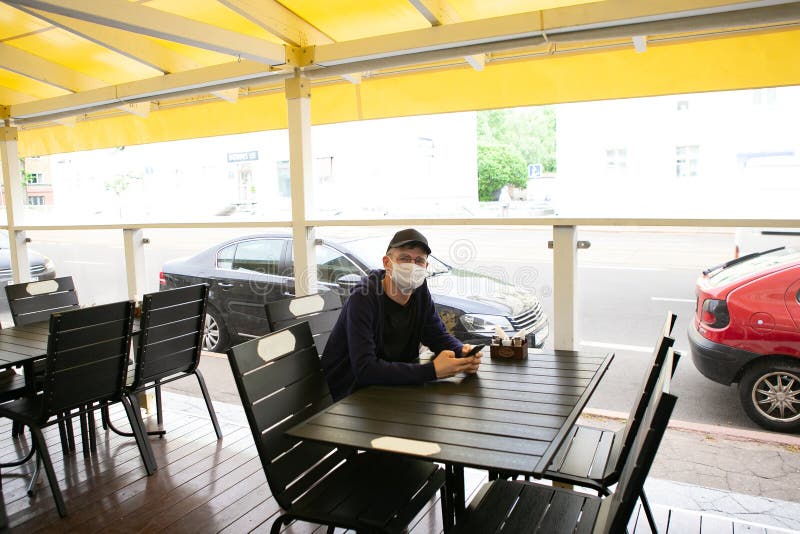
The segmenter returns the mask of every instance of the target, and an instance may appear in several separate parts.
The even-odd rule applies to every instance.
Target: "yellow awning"
[[[711,0],[607,0],[598,2],[503,0],[340,0],[334,3],[311,0],[156,0],[141,3],[124,0],[9,0],[0,6],[0,97],[8,124],[19,128],[19,156],[25,156],[282,128],[288,125],[283,81],[297,71],[311,79],[312,122],[316,124],[399,116],[604,99],[800,84],[800,25],[800,2],[773,0],[754,2]]]

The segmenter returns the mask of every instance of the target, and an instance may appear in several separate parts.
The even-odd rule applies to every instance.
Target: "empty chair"
[[[303,321],[308,321],[314,342],[319,354],[323,354],[329,335],[338,318],[342,308],[341,296],[332,291],[327,291],[322,293],[288,299],[269,302],[265,305],[266,313],[270,326],[271,331],[276,331]]]
[[[470,504],[464,518],[457,527],[456,533],[463,534],[494,532],[503,534],[530,533],[552,534],[582,532],[609,533],[625,532],[668,423],[677,398],[668,393],[672,363],[672,349],[670,348],[652,394],[646,407],[630,451],[624,463],[615,492],[604,499],[586,493],[521,481],[496,480],[483,486]],[[651,525],[653,532],[657,532],[655,525]]]
[[[71,276],[54,279],[20,283],[6,286],[5,290],[13,320],[15,325],[25,325],[37,322],[47,321],[52,313],[72,310],[80,307],[77,293]]]
[[[651,362],[643,379],[639,394],[632,407],[624,427],[615,431],[583,425],[575,425],[554,458],[550,468],[545,472],[544,477],[553,480],[592,488],[603,494],[608,494],[610,486],[616,483],[633,444],[633,440],[655,387],[667,354],[674,341],[670,336],[676,317],[673,313],[668,313],[655,346]],[[642,494],[642,503],[648,518],[652,516],[646,496]],[[679,353],[675,353],[670,364],[673,373],[680,357]]]
[[[134,303],[127,301],[71,311],[55,313],[50,318],[44,389],[42,393],[31,393],[20,399],[0,405],[0,416],[7,417],[30,428],[33,449],[37,454],[37,467],[31,484],[37,479],[39,460],[43,464],[59,514],[64,517],[67,513],[41,428],[64,419],[64,413],[74,409],[85,411],[101,403],[121,401],[124,406],[148,473],[153,473],[152,455],[145,437],[140,416],[122,394],[129,355]]]
[[[202,349],[202,340],[208,293],[208,287],[205,283],[143,295],[141,319],[133,381],[126,390],[126,394],[134,405],[138,406],[137,393],[156,387],[157,421],[160,426],[163,422],[162,405],[160,391],[161,384],[194,375],[197,379],[218,439],[223,436],[202,374],[198,368]]]
[[[445,472],[433,463],[389,455],[365,453],[287,436],[285,431],[333,403],[308,324],[303,322],[233,347],[228,352],[229,361],[270,489],[284,512],[272,525],[273,534],[278,533],[284,523],[294,519],[367,532],[404,532],[411,521],[444,485]]]

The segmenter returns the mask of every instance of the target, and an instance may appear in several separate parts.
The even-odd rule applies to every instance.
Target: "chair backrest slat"
[[[15,325],[24,325],[48,320],[52,313],[66,311],[79,308],[78,296],[72,278],[68,276],[54,279],[20,283],[6,286],[5,290],[13,320]]]
[[[626,421],[626,425],[622,433],[621,446],[615,470],[619,472],[629,453],[649,400],[653,393],[662,366],[669,350],[674,345],[674,338],[670,337],[676,317],[674,313],[668,311],[657,342],[654,349],[650,366],[642,382],[639,392],[638,400],[633,405]]]
[[[276,331],[307,320],[319,354],[323,353],[330,333],[338,318],[342,308],[341,296],[332,291],[288,299],[269,302],[265,305],[266,314],[269,322],[271,331]]]
[[[205,283],[143,295],[142,305],[141,330],[137,351],[134,378],[130,387],[134,390],[144,387],[149,383],[175,375],[193,372],[199,364],[202,347],[202,338],[208,294],[208,287]]]
[[[286,436],[284,432],[332,403],[308,323],[303,322],[233,347],[228,352],[230,365],[270,488],[278,503],[285,509],[290,508],[292,500],[309,489],[349,453],[330,446],[312,445],[302,440]]]
[[[633,445],[624,465],[614,494],[603,501],[595,532],[624,532],[637,500],[639,497],[665,431],[677,398],[669,393],[672,371],[673,349],[669,348],[652,395],[646,407],[641,424],[636,433]]]
[[[126,301],[53,314],[50,319],[45,379],[43,397],[43,415],[50,416],[94,401],[115,399],[119,397],[124,383],[130,347],[134,302]]]

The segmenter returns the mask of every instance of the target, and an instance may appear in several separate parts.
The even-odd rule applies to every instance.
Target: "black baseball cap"
[[[387,248],[387,252],[390,249],[411,244],[419,245],[428,255],[432,252],[425,237],[421,233],[414,229],[409,228],[397,232],[393,237]]]

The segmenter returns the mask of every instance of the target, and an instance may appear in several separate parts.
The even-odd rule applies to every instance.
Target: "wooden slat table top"
[[[372,386],[357,391],[289,431],[292,436],[362,449],[387,450],[447,463],[490,470],[507,470],[541,476],[564,438],[585,405],[613,357],[609,354],[592,354],[570,351],[541,352],[533,350],[525,360],[501,360],[485,357],[477,374],[457,377],[416,386]]]
[[[49,326],[48,321],[0,329],[0,369],[23,364],[42,357],[46,356]]]

